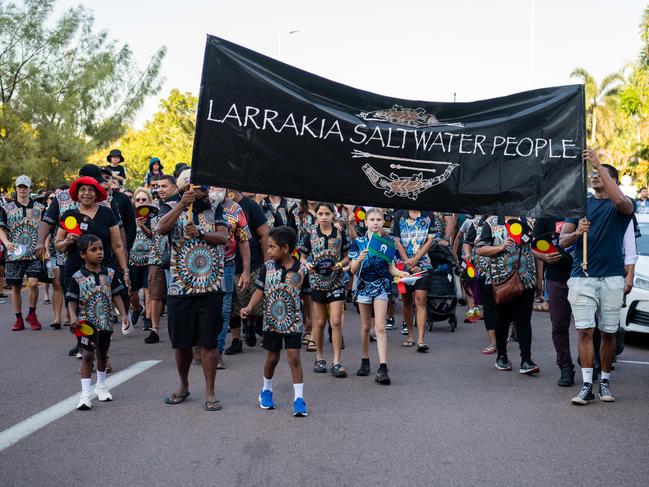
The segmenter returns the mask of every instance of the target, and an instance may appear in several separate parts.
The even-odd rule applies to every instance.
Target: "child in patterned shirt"
[[[103,245],[98,236],[87,234],[78,238],[77,247],[85,265],[72,276],[69,288],[66,294],[71,321],[71,330],[81,332],[81,347],[83,351],[83,360],[81,366],[81,384],[82,388],[78,410],[89,410],[92,406],[91,389],[91,373],[95,355],[97,360],[97,380],[95,391],[99,401],[111,401],[112,397],[105,383],[107,358],[112,332],[112,304],[116,306],[126,325],[130,326],[123,301],[119,295],[123,288],[113,269],[102,266],[104,255]]]
[[[263,387],[259,395],[259,404],[262,409],[275,409],[272,394],[272,381],[276,367],[279,362],[282,346],[286,349],[288,361],[291,370],[294,388],[294,416],[308,416],[308,411],[303,396],[303,373],[300,356],[301,339],[304,328],[301,302],[304,297],[306,307],[310,306],[308,269],[291,256],[296,247],[296,233],[291,227],[281,226],[271,230],[268,236],[268,253],[271,259],[262,266],[256,284],[256,289],[248,305],[240,311],[242,320],[246,318],[263,297],[263,335],[262,346],[268,353],[264,369]]]

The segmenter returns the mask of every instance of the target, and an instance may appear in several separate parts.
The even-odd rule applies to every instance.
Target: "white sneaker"
[[[130,319],[126,322],[122,322],[122,334],[126,336],[131,334],[134,330],[132,323]]]
[[[105,383],[103,384],[96,384],[94,390],[94,391],[97,396],[99,401],[101,402],[112,401],[112,396],[109,391]]]
[[[76,358],[78,359],[82,359],[83,357],[81,352],[80,351],[76,353]]]
[[[77,410],[90,410],[92,406],[91,394],[88,392],[81,392],[80,396],[80,400],[78,406],[77,405]]]

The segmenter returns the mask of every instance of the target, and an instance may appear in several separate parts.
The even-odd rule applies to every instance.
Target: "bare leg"
[[[61,282],[60,269],[56,266],[54,270],[53,289],[53,297],[52,301],[54,316],[54,323],[61,323],[61,318],[63,302],[63,288]]]
[[[578,350],[581,366],[583,368],[593,368],[594,358],[593,342],[594,328],[582,329],[577,330],[578,334]]]
[[[14,284],[12,287],[12,302],[15,313],[21,313],[22,311],[21,285]]]
[[[38,304],[39,288],[38,278],[28,278],[29,296],[29,304],[30,308],[36,308]]]
[[[215,378],[218,360],[216,349],[208,349],[200,347],[200,351],[201,363],[205,379],[205,400],[211,402],[215,400]]]
[[[385,330],[387,309],[387,300],[374,300],[373,307],[374,305],[375,323],[375,329],[377,341],[377,346],[379,358],[379,363],[387,363],[387,335]]]
[[[106,370],[107,362],[108,357],[107,352],[97,349],[95,353],[97,362],[96,369],[98,371],[102,371],[102,372]]]
[[[95,352],[91,352],[84,350],[83,352],[81,366],[81,379],[87,379],[91,378],[93,363],[95,355]],[[104,371],[105,369],[105,363],[104,365]]]
[[[330,322],[332,329],[333,364],[341,364],[342,338],[342,327],[343,301],[336,301],[331,303],[330,304]]]
[[[316,360],[324,360],[324,337],[325,315],[326,304],[312,302],[312,310],[311,314],[312,324],[311,334],[312,338],[316,343]]]
[[[360,319],[361,324],[360,329],[361,351],[361,358],[369,359],[369,334],[372,324],[372,319],[371,315],[372,311],[372,305],[359,303]]]
[[[401,294],[402,300],[402,310],[404,318],[408,331],[407,340],[414,340],[413,308],[412,310],[413,298],[411,293]]]
[[[159,334],[159,326],[160,320],[163,304],[162,300],[151,300],[151,316],[152,328],[155,332]]]
[[[415,290],[415,300],[418,326],[417,330],[418,334],[418,343],[421,344],[425,343],[424,338],[426,328],[427,312],[427,291],[421,290]]]
[[[269,380],[273,378],[276,367],[279,363],[281,352],[268,352],[266,361],[264,367],[264,377]]]
[[[303,373],[302,366],[300,358],[300,349],[287,349],[287,359],[291,372],[292,376],[292,380],[294,384],[299,384],[303,383]]]
[[[182,349],[175,349],[175,357],[177,369],[179,375],[180,383],[178,390],[176,392],[176,396],[180,396],[186,393],[189,387],[188,379],[188,375],[193,358],[192,349],[190,348],[184,348]]]
[[[616,333],[606,333],[600,331],[601,339],[600,354],[601,368],[602,372],[610,372],[615,355],[616,351]]]

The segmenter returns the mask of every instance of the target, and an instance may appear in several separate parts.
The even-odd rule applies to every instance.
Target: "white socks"
[[[100,372],[102,371],[97,371],[97,380],[96,384],[99,385],[104,384],[106,377],[106,371]]]
[[[82,393],[90,393],[91,387],[91,378],[82,378],[81,381],[81,385]]]
[[[601,375],[601,379],[599,380],[609,380],[610,382],[610,372],[603,372],[602,370]]]
[[[272,379],[266,379],[264,376],[263,380],[263,384],[262,391],[263,391],[267,390],[272,392]]]
[[[593,368],[581,368],[582,372],[583,382],[592,384],[593,382]]]
[[[303,398],[303,383],[299,383],[301,384],[293,384],[294,390],[294,400],[296,400],[299,398]]]

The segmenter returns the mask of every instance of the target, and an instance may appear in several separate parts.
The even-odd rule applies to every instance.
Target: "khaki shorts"
[[[597,314],[598,320],[597,327],[605,333],[616,333],[620,322],[620,311],[623,304],[624,290],[624,278],[620,276],[611,276],[606,278],[588,277],[573,277],[568,280],[568,296],[577,329],[587,329],[596,327],[595,317]]]
[[[160,266],[150,265],[148,275],[148,284],[149,298],[153,300],[161,300],[165,299],[167,289],[164,269]]]
[[[239,317],[241,308],[246,307],[250,301],[252,295],[256,289],[255,282],[259,274],[259,269],[251,273],[249,286],[243,290],[239,290],[238,282],[240,275],[235,275],[233,300],[232,307],[232,318]],[[259,301],[257,306],[251,310],[250,316],[260,317],[263,316],[263,299]]]

